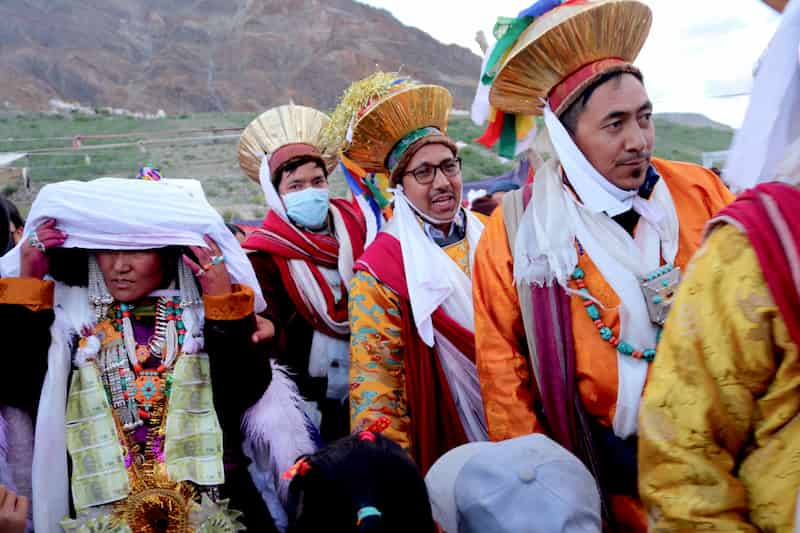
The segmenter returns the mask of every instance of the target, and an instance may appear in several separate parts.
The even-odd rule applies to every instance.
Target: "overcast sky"
[[[650,35],[637,63],[644,72],[648,89],[658,112],[674,111],[703,113],[713,119],[736,127],[740,125],[747,103],[747,96],[719,98],[714,95],[747,92],[753,68],[777,27],[779,16],[758,0],[643,0],[653,8],[654,20]],[[488,2],[453,0],[360,0],[366,3],[389,10],[404,24],[420,28],[442,42],[459,44],[480,53],[473,36],[482,29],[491,40],[491,31],[497,16],[513,16],[534,2],[507,0],[492,0]]]

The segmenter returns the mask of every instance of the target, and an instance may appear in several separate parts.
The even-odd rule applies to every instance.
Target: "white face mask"
[[[286,208],[287,214],[291,221],[299,226],[313,230],[322,228],[325,224],[328,215],[330,199],[328,189],[309,187],[301,191],[288,193],[282,196]]]

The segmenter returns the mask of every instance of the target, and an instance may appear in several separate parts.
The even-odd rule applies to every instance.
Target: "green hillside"
[[[2,184],[3,191],[26,211],[37,189],[46,183],[68,179],[89,179],[102,176],[132,177],[140,165],[159,166],[166,177],[202,179],[208,198],[226,217],[257,218],[263,213],[261,187],[242,176],[236,157],[237,130],[243,127],[256,115],[252,113],[208,113],[173,116],[150,120],[118,116],[66,114],[0,113],[0,152],[22,152],[31,154],[14,164],[27,167],[32,185],[32,194],[19,189],[13,184]],[[702,152],[728,149],[733,131],[710,127],[694,127],[656,117],[656,156],[700,163]],[[511,163],[501,161],[491,152],[473,142],[482,131],[466,117],[456,117],[450,122],[449,133],[455,140],[468,144],[460,151],[464,162],[464,179],[470,181],[504,173],[513,167]],[[333,176],[334,194],[345,194],[346,187],[340,176]],[[75,136],[81,137],[81,150],[71,149]],[[84,138],[102,134],[102,139]]]

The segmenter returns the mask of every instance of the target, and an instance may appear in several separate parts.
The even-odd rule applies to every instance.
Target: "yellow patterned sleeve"
[[[350,401],[351,430],[355,432],[367,430],[381,433],[407,450],[410,448],[410,422],[405,387],[405,375],[403,359],[403,344],[401,334],[402,321],[399,296],[366,272],[357,272],[351,282],[349,296],[349,314],[351,334]]]
[[[787,409],[797,409],[786,402],[797,402],[789,395],[767,398],[780,379],[781,352],[798,355],[767,287],[756,256],[745,235],[731,225],[717,228],[690,264],[664,331],[646,388],[640,414],[639,447],[639,491],[649,513],[650,531],[756,531],[774,519],[762,515],[774,512],[776,501],[798,490],[791,479],[782,480],[774,453],[766,453],[767,463],[756,459],[766,434],[760,435],[764,423],[775,431],[785,423]]]

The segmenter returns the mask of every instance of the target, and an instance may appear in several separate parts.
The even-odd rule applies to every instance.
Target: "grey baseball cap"
[[[434,517],[447,533],[517,533],[598,532],[602,529],[599,492],[594,479],[578,458],[544,435],[533,434],[496,443],[482,442],[471,443],[455,448],[440,458],[432,467],[425,478],[431,501]]]

